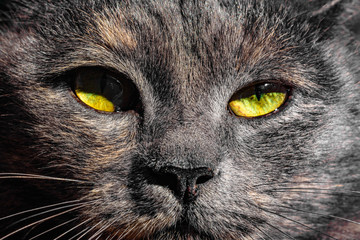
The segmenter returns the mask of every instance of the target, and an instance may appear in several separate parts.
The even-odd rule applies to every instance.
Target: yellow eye
[[[288,98],[289,94],[290,88],[280,84],[272,83],[264,83],[246,88],[239,91],[233,96],[229,102],[229,106],[231,110],[236,116],[252,118],[255,117],[263,116],[275,111],[285,103]]]
[[[74,87],[75,95],[85,104],[99,111],[112,112],[126,111],[134,107],[138,99],[138,97],[135,86],[124,76],[120,75],[117,76],[104,70],[98,69],[87,68],[85,69],[81,69],[77,71]]]
[[[105,97],[97,93],[90,93],[85,91],[81,89],[76,89],[75,92],[79,99],[87,105],[97,110],[110,112],[114,112],[115,110],[114,104]]]

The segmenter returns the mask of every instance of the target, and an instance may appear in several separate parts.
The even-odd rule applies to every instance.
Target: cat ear
[[[343,25],[344,26],[353,33],[353,34],[357,40],[358,41],[360,41],[360,1],[358,0],[353,0],[349,2],[344,4],[343,9],[340,16],[338,18],[339,24]]]
[[[9,10],[8,7],[8,2],[10,1],[6,0],[0,0],[0,26],[1,26],[7,23],[7,15]]]
[[[322,29],[324,33],[325,33],[323,37],[326,38],[326,32],[334,26],[338,26],[340,25],[345,27],[359,37],[360,33],[360,0],[319,0],[317,1],[307,0],[310,11],[311,22],[312,22]]]
[[[320,26],[318,27],[326,28],[330,27],[338,22],[338,20],[344,10],[344,1],[342,0],[329,0],[311,1],[307,0],[310,2],[309,5],[311,12],[310,10],[311,21],[316,23]]]
[[[312,16],[323,16],[336,17],[341,10],[342,6],[344,3],[344,1],[342,0],[321,0],[317,1],[309,1],[309,6],[312,7],[313,11],[312,12]]]

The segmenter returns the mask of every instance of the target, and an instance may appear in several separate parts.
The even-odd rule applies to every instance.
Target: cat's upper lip
[[[192,225],[188,219],[189,218],[184,217],[178,221],[174,227],[177,232],[188,234],[198,233],[199,231]]]
[[[192,204],[188,204],[190,205],[186,205],[183,207],[183,211],[181,215],[175,226],[176,230],[178,230],[181,232],[185,232],[189,233],[194,232],[198,232],[194,226],[194,225],[191,220],[192,219],[192,212],[191,207],[192,209]]]

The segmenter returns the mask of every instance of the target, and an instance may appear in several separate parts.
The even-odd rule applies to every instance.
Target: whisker
[[[275,240],[270,236],[264,231],[258,227],[254,225],[253,224],[254,227],[266,236],[271,240]],[[260,237],[262,237],[260,238],[266,240],[264,238],[257,233],[256,234]]]
[[[360,195],[356,195],[359,193],[353,194],[351,194],[351,192],[338,191],[334,192],[330,192],[312,191],[308,191],[305,189],[303,190],[269,190],[265,190],[268,192],[285,192],[290,193],[288,192],[297,193],[307,193],[311,194],[326,195],[340,195],[352,197],[360,197]]]
[[[333,218],[341,220],[355,224],[360,225],[360,222],[359,222],[344,218],[329,214],[323,214],[315,212],[307,211],[299,209],[293,208],[293,207],[277,205],[279,207],[280,207],[296,211],[301,212],[308,213],[320,216],[326,217]]]
[[[135,240],[141,233],[142,235],[142,232],[146,229],[147,229],[150,224],[150,221],[146,221],[148,222],[142,224],[141,228],[138,228],[140,229],[136,232],[139,232],[134,236]],[[148,231],[151,232],[151,231],[152,230]]]
[[[84,203],[79,203],[67,205],[60,207],[44,211],[30,216],[22,219],[11,224],[11,226],[22,222],[29,219],[52,212],[64,209],[65,208],[73,207],[77,206],[82,205],[82,206],[87,205],[94,202],[95,201],[92,201]]]
[[[96,232],[93,234],[94,235],[87,240],[90,240],[96,237],[100,234],[101,235],[105,232],[107,228],[111,226],[115,221],[116,223],[116,220],[114,220],[106,224],[102,227]]]
[[[253,240],[255,239],[251,236],[247,236],[252,240]]]
[[[70,240],[76,239],[75,238],[83,233],[89,229],[91,227],[86,227],[86,228],[79,232],[74,235],[74,236],[69,239]]]
[[[323,181],[325,182],[319,181],[286,181],[282,182],[276,182],[264,183],[251,186],[255,188],[263,186],[267,186],[280,185],[278,186],[285,185],[290,185],[288,184],[295,185],[299,184],[316,185],[320,184],[325,185],[323,184],[328,185],[337,186],[347,184],[351,184],[351,182],[343,182],[339,183],[333,182],[329,182]]]
[[[93,226],[87,231],[81,235],[81,236],[76,239],[79,240],[85,236],[99,225],[103,223],[103,221],[101,221],[99,222]]]
[[[120,240],[126,237],[132,230],[136,228],[137,225],[135,223],[134,226],[130,228],[128,227],[124,230],[122,234],[119,236],[117,240]]]
[[[287,181],[283,182],[275,182],[265,183],[253,185],[251,186],[255,188],[257,187],[266,186],[279,185],[296,184],[329,184],[329,182],[318,182],[304,181],[300,181],[294,182]]]
[[[61,227],[67,224],[76,220],[77,220],[77,218],[73,218],[75,219],[72,219],[61,224],[56,226],[41,233],[29,239],[30,240],[36,239],[37,238],[56,229]]]
[[[298,224],[313,231],[317,232],[323,235],[335,240],[340,240],[338,239],[337,239],[329,235],[318,230],[306,225],[306,224],[300,222],[293,219],[287,217],[275,212],[262,208],[258,206],[258,208],[264,211],[275,215],[288,220],[290,221]]]
[[[65,178],[52,177],[43,175],[30,174],[20,173],[0,173],[0,179],[33,179],[50,180],[63,181],[70,182],[74,182],[88,184],[93,184],[93,182],[81,180]]]
[[[20,228],[8,234],[1,238],[0,239],[1,240],[3,240],[23,230],[31,227],[37,224],[41,223],[59,216],[63,215],[67,213],[83,207],[87,204],[83,204],[85,205],[78,206],[68,210],[53,215],[37,221]]]
[[[255,228],[260,232],[267,236],[267,238],[268,236],[270,240],[273,240],[266,232],[262,231],[263,230],[256,226],[258,224],[250,219],[246,218],[241,218],[251,224],[251,226]],[[261,236],[256,232],[255,232],[257,235],[263,239],[265,239]],[[252,237],[250,236],[249,236],[250,238]]]
[[[265,232],[254,224],[251,225],[258,230],[258,231],[262,233],[266,236],[271,240],[272,240],[274,239]],[[256,232],[255,232],[257,236],[264,240],[266,240]],[[251,235],[250,237],[252,238]]]
[[[267,222],[264,223],[271,227],[275,229],[290,239],[296,240],[296,239],[283,231],[277,227],[276,227],[271,224]]]
[[[98,240],[102,237],[103,233],[102,233],[94,240]]]
[[[109,236],[104,240],[110,240],[115,236],[112,234],[111,235],[107,235]]]
[[[55,204],[53,204],[36,208],[23,211],[13,214],[0,218],[0,221],[13,217],[28,213],[36,211],[41,210],[48,208],[55,207],[62,205],[63,205],[71,203],[79,202],[81,200],[74,200],[70,201],[67,201]]]
[[[63,233],[57,237],[52,240],[57,240],[64,236],[72,231],[85,224],[89,222],[90,221],[92,220],[90,219],[88,219],[79,224],[73,227],[67,231]],[[87,230],[89,228],[86,228],[86,229],[73,236],[73,237],[68,240],[70,240],[81,234],[82,232]]]
[[[111,238],[108,240],[112,240],[119,234],[120,230],[119,230],[114,233],[116,234],[113,234]]]
[[[286,188],[282,187],[283,188],[275,188],[278,190],[309,190],[326,191],[333,191],[336,189],[326,188],[312,188],[308,187],[310,188],[293,187]],[[342,193],[353,193],[360,194],[360,191],[355,191],[350,190],[346,191],[337,191],[335,192]]]

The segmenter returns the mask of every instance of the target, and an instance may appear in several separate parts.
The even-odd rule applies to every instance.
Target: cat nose
[[[203,184],[207,182],[214,177],[214,171],[210,168],[203,167],[191,169],[186,169],[170,166],[172,167],[163,167],[158,171],[155,172],[155,177],[157,181],[157,184],[168,188],[173,191],[174,195],[181,201],[185,204],[191,203],[195,201],[199,193],[199,185]]]

